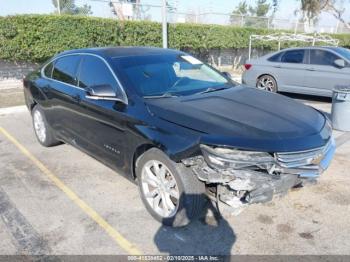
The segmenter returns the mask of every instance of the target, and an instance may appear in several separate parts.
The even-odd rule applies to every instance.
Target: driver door
[[[75,139],[74,144],[88,152],[104,162],[108,162],[119,169],[123,167],[124,163],[124,153],[127,142],[126,129],[127,120],[126,113],[127,106],[121,102],[115,101],[93,99],[87,92],[88,87],[103,85],[111,87],[116,96],[122,92],[114,74],[103,59],[97,56],[85,54],[82,58],[78,72],[79,104],[79,110],[75,112],[75,117],[73,122],[71,123]]]
[[[334,61],[342,58],[332,52],[321,49],[310,49],[310,54],[309,63],[307,67],[307,75],[305,83],[306,88],[308,88],[309,92],[313,94],[318,95],[332,96],[332,90],[336,87],[348,87],[350,83],[350,67],[348,66],[341,68],[335,65]]]

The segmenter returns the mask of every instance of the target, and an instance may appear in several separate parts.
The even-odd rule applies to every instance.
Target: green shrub
[[[162,35],[160,23],[141,21],[127,21],[121,22],[114,19],[95,18],[83,16],[57,15],[18,15],[12,16],[0,17],[0,59],[39,62],[46,60],[55,54],[64,50],[78,48],[102,46],[137,46],[161,46],[162,42],[161,35]],[[250,34],[265,34],[270,33],[265,29],[241,28],[230,26],[189,24],[169,24],[169,47],[184,50],[190,50],[198,53],[202,52],[206,53],[211,49],[247,48]],[[342,46],[350,47],[350,34],[335,34],[334,37],[339,39]],[[269,49],[276,49],[277,44],[272,42],[255,42],[254,47]]]

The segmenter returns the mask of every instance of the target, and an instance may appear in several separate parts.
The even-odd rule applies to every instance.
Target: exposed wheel
[[[272,92],[277,92],[277,83],[275,79],[270,75],[263,75],[259,77],[257,81],[256,87],[259,89]]]
[[[33,125],[36,137],[40,144],[46,147],[48,147],[56,145],[60,143],[58,140],[56,140],[54,136],[51,128],[48,124],[43,111],[38,104],[32,110],[32,117]]]
[[[149,213],[157,220],[165,225],[177,227],[187,225],[192,220],[197,219],[203,210],[205,202],[205,185],[195,177],[195,175],[183,165],[172,161],[159,149],[153,148],[144,153],[137,161],[136,166],[136,172],[138,180],[140,195],[145,206]]]

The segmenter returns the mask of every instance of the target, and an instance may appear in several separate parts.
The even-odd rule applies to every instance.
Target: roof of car
[[[178,54],[182,53],[181,51],[172,49],[168,49],[153,47],[96,47],[98,48],[93,48],[77,49],[65,51],[59,54],[59,56],[67,54],[82,53],[89,53],[98,55],[109,58],[119,57],[132,56],[150,55],[173,54]]]
[[[335,46],[302,46],[300,47],[294,47],[282,49],[280,51],[292,50],[307,49],[326,49],[333,50],[341,47]]]

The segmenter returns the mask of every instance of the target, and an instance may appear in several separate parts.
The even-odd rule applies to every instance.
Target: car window
[[[53,62],[52,62],[48,64],[47,64],[45,68],[44,69],[44,75],[49,78],[53,77],[52,76],[53,66]]]
[[[73,85],[77,85],[77,79],[76,75],[77,69],[80,59],[81,58],[77,55],[70,55],[58,59],[56,60],[52,74],[52,78],[59,81]]]
[[[193,57],[189,55],[181,54],[173,54],[165,55],[147,55],[117,58],[113,59],[115,65],[123,80],[133,86],[140,95],[145,97],[150,96],[160,96],[165,94],[178,95],[189,95],[195,93],[201,92],[210,88],[217,89],[231,87],[231,85],[226,78],[212,68]]]
[[[350,61],[350,50],[346,48],[338,47],[332,47],[331,49],[345,58],[349,61]]]
[[[80,67],[79,80],[79,87],[85,88],[90,86],[99,85],[110,85],[117,93],[121,91],[116,80],[111,71],[105,63],[101,58],[89,55],[85,55],[83,59]]]
[[[269,58],[268,57],[268,61],[273,62],[279,62],[281,61],[281,57],[284,53],[285,52],[282,52],[278,53],[274,55]]]
[[[306,50],[293,50],[287,51],[283,54],[281,58],[281,62],[290,63],[303,63],[305,51]]]
[[[310,64],[318,65],[322,65],[333,66],[335,60],[339,59],[340,58],[336,55],[328,51],[316,49],[314,50],[310,50]]]

